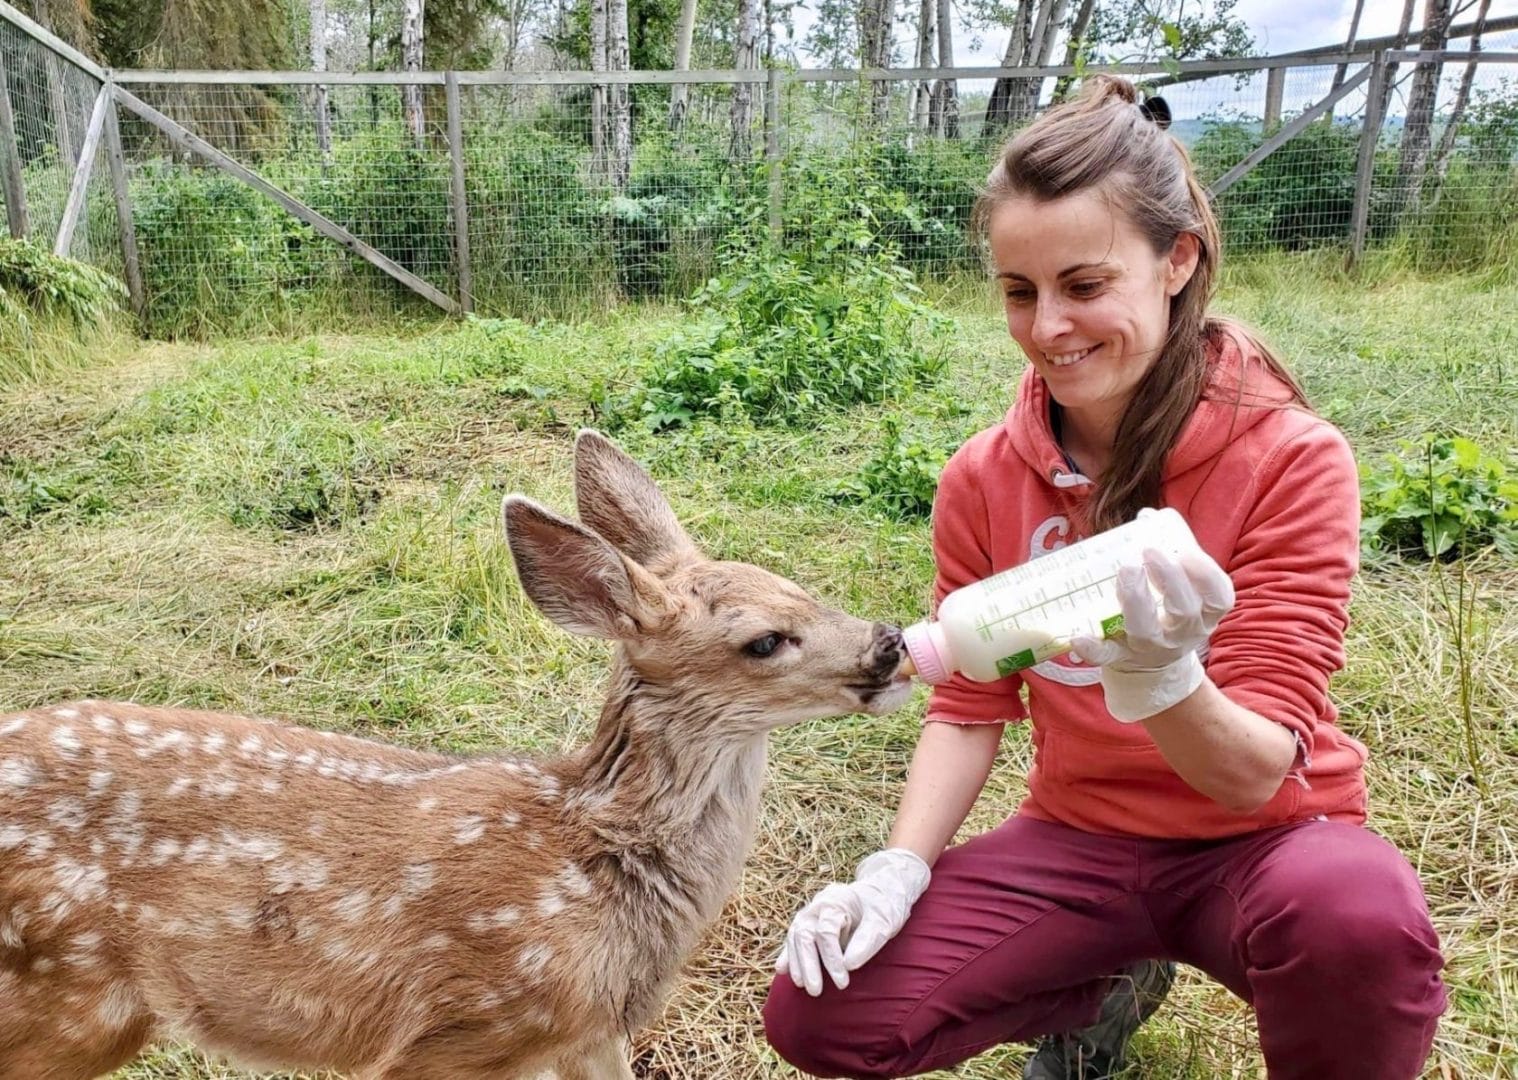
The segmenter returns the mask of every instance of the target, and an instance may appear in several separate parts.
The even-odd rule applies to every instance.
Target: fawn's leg
[[[615,1038],[591,1045],[574,1055],[567,1055],[559,1061],[555,1070],[558,1080],[633,1080],[634,1076],[629,1060],[629,1049],[625,1039]]]
[[[112,1031],[82,1029],[7,1011],[4,994],[0,994],[0,1077],[34,1080],[92,1080],[110,1073],[134,1059],[147,1041],[151,1026],[147,1017],[136,1018],[123,1028]]]

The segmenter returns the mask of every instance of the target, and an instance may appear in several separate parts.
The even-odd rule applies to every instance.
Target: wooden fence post
[[[457,73],[449,69],[445,77],[448,136],[451,170],[452,205],[455,235],[455,255],[460,311],[467,314],[473,310],[472,295],[472,278],[469,243],[469,218],[466,192],[460,95]]]
[[[783,238],[783,164],[781,155],[779,131],[781,82],[779,69],[771,65],[766,76],[765,122],[766,130],[766,157],[768,164],[769,204],[769,228],[772,241],[778,246]]]
[[[109,83],[106,88],[111,96],[105,123],[105,140],[110,176],[120,235],[126,281],[132,309],[140,320],[146,317],[146,299],[136,240],[124,154],[119,131],[114,85]]]
[[[24,181],[21,160],[16,136],[6,68],[2,57],[0,57],[0,180],[3,184],[10,235],[17,240],[25,238],[29,230]]]

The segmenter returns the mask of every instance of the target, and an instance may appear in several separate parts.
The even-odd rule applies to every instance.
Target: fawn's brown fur
[[[460,1080],[530,1076],[551,1067],[565,1080],[631,1077],[624,1041],[657,1014],[682,963],[735,884],[755,826],[768,730],[808,718],[892,709],[908,696],[898,631],[823,607],[793,583],[747,564],[708,561],[698,553],[651,479],[613,444],[587,431],[576,442],[578,526],[517,495],[504,503],[506,532],[526,595],[565,629],[617,640],[608,696],[593,740],[578,752],[544,762],[497,755],[459,759],[227,715],[88,700],[0,717],[0,1076],[17,1080],[86,1080],[129,1062],[153,1036],[173,1036],[252,1066],[326,1068],[373,1080]]]

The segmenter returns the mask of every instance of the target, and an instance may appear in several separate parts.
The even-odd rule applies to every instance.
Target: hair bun
[[[1144,117],[1162,130],[1168,129],[1172,122],[1172,113],[1168,104],[1163,98],[1156,95],[1138,104],[1138,108]]]

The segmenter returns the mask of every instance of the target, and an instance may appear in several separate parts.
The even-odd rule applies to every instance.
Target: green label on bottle
[[[1120,613],[1103,620],[1100,624],[1103,638],[1110,638],[1124,629],[1124,616]]]
[[[1033,649],[1025,649],[1015,654],[999,659],[996,665],[999,674],[1004,677],[1034,665],[1037,661]]]

